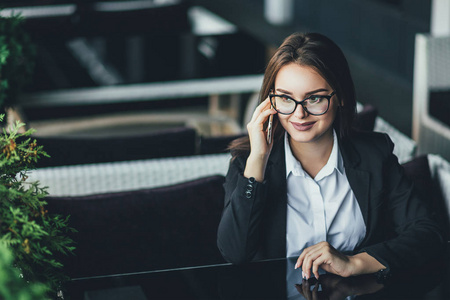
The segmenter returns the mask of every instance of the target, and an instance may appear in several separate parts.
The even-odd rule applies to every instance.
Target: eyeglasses
[[[306,98],[301,101],[297,101],[290,97],[286,95],[279,95],[273,94],[269,95],[270,100],[272,105],[278,113],[286,115],[292,114],[296,109],[299,104],[301,105],[306,112],[312,115],[316,116],[325,114],[328,110],[331,97],[337,92],[333,91],[330,95],[312,95]]]

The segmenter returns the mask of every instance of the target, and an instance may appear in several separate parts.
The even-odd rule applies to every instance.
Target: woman
[[[439,228],[429,216],[428,210],[414,192],[412,185],[405,177],[402,169],[392,152],[393,144],[387,135],[379,133],[359,133],[351,130],[356,105],[353,83],[347,62],[340,48],[326,37],[317,33],[297,34],[288,37],[279,48],[267,66],[260,95],[260,103],[247,126],[248,136],[234,142],[230,147],[233,156],[225,182],[225,205],[218,231],[218,247],[225,259],[233,263],[280,257],[298,257],[296,268],[301,267],[305,278],[319,277],[318,268],[344,277],[377,272],[386,277],[393,271],[423,264],[441,251],[443,244]],[[273,116],[273,141],[268,142],[266,129],[269,116]]]

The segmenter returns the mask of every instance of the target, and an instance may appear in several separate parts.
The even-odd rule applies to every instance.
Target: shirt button
[[[245,195],[247,199],[248,197],[248,199],[252,197],[252,192],[250,190],[246,190]]]
[[[253,185],[251,184],[247,184],[246,188],[247,188],[248,191],[252,191],[253,189]]]

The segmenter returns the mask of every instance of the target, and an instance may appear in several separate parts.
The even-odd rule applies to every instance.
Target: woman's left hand
[[[295,268],[302,267],[303,275],[307,279],[311,277],[311,268],[314,275],[318,280],[319,276],[318,268],[319,267],[326,271],[343,277],[347,277],[352,275],[354,266],[352,262],[352,257],[344,255],[338,251],[327,242],[321,242],[303,250],[296,263]]]

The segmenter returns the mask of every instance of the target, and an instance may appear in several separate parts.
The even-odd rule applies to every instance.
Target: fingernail
[[[304,272],[302,270],[302,278],[305,278]]]
[[[299,265],[298,267],[298,262],[296,263],[294,268],[297,269],[298,269]]]

